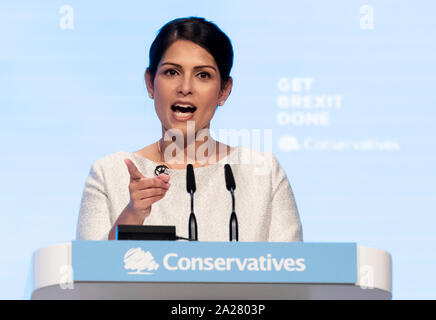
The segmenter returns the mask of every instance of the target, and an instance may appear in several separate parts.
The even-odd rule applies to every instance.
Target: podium
[[[122,241],[76,241],[45,247],[34,252],[32,262],[32,280],[31,299],[120,299],[169,300],[281,300],[304,299],[392,299],[392,260],[390,254],[383,250],[350,243],[309,243],[221,242],[137,241]]]

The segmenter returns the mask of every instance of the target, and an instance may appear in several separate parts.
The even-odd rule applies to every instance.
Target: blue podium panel
[[[343,283],[355,284],[357,280],[357,254],[356,244],[352,243],[246,242],[186,242],[164,241],[72,241],[72,262],[74,281],[157,282],[237,282],[316,283]]]

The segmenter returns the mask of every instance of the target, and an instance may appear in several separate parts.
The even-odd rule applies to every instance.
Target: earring
[[[149,93],[149,96],[152,100],[154,97],[155,96],[151,93]]]

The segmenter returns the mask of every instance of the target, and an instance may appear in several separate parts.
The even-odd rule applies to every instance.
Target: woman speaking
[[[240,147],[231,147],[213,139],[209,130],[211,121],[217,108],[225,103],[232,89],[232,79],[229,74],[233,63],[233,50],[229,38],[214,24],[202,18],[190,17],[171,21],[161,28],[150,49],[149,56],[149,65],[144,75],[149,96],[154,100],[154,106],[162,128],[162,136],[160,140],[135,152],[122,151],[103,157],[92,165],[83,193],[77,227],[77,239],[90,240],[116,239],[116,225],[175,225],[178,236],[187,237],[191,199],[186,189],[186,167],[191,163],[195,172],[196,189],[195,196],[195,212],[198,229],[198,241],[229,241],[229,220],[232,209],[232,198],[226,187],[224,165],[230,164],[237,187],[234,192],[240,241],[302,241],[302,228],[293,193],[285,172],[273,155]],[[259,170],[259,163],[265,164],[263,170]]]

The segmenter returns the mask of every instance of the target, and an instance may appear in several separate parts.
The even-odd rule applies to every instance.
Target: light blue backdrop
[[[215,115],[212,129],[273,129],[273,151],[286,171],[295,194],[304,229],[304,241],[322,241],[353,242],[386,250],[394,256],[393,297],[397,299],[436,298],[435,258],[436,160],[435,122],[436,54],[436,6],[430,1],[345,0],[329,1],[104,1],[1,1],[0,6],[0,206],[1,224],[0,299],[22,299],[32,253],[41,247],[74,239],[81,194],[91,163],[104,156],[121,150],[135,151],[157,140],[160,133],[160,125],[151,101],[146,95],[143,74],[148,62],[148,49],[157,31],[164,23],[177,17],[196,15],[215,21],[232,40],[236,57],[233,70],[234,86],[230,99]]]

